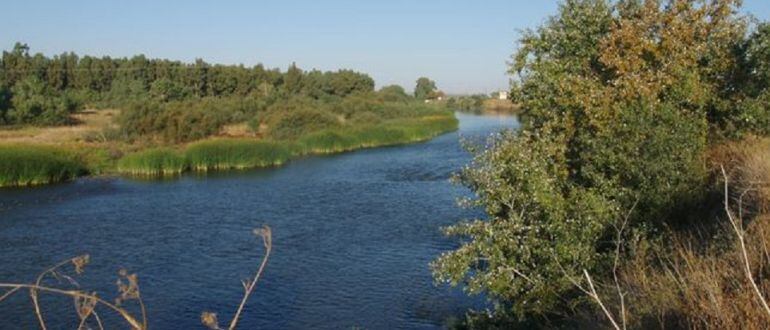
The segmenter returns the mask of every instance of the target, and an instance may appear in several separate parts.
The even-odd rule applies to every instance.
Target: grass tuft
[[[249,139],[213,139],[190,144],[185,153],[190,164],[191,170],[202,171],[237,169],[245,169],[280,165],[288,161],[292,155],[289,143],[248,140]]]
[[[55,183],[70,180],[87,172],[84,166],[78,161],[73,153],[47,146],[31,145],[5,145],[0,147],[0,187],[17,186],[29,186]]]
[[[128,155],[119,160],[117,166],[117,172],[124,174],[128,174],[138,176],[163,176],[178,175],[185,171],[188,167],[188,163],[184,157],[174,150],[167,148],[158,148],[142,151]]]

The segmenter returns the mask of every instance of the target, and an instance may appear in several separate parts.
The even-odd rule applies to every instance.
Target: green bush
[[[149,93],[150,96],[155,99],[164,102],[182,100],[188,98],[191,93],[183,86],[167,78],[163,78],[153,82],[150,86]]]
[[[55,183],[69,180],[86,173],[86,169],[76,158],[73,154],[52,147],[28,145],[6,145],[0,147],[0,187],[38,185]]]
[[[269,108],[262,122],[268,127],[268,133],[271,138],[277,140],[288,140],[295,139],[301,135],[324,129],[336,127],[340,127],[340,121],[331,113],[315,107],[312,104],[307,107],[298,107],[294,109],[286,109],[284,105]]]
[[[7,111],[5,117],[10,123],[19,124],[50,125],[62,125],[70,122],[70,114],[76,110],[78,106],[73,100],[66,96],[59,95],[46,84],[42,81],[34,77],[29,77],[15,84],[11,91],[12,96],[11,101],[12,108]]]
[[[262,100],[249,97],[243,98],[205,98],[197,100],[191,100],[168,102],[149,101],[145,102],[135,102],[127,106],[121,113],[117,121],[125,137],[134,139],[142,137],[157,137],[167,142],[178,143],[199,140],[217,134],[225,124],[242,121],[261,111],[265,106]]]
[[[122,77],[112,80],[109,91],[102,96],[102,106],[120,108],[128,104],[136,102],[141,102],[149,99],[148,86],[142,81],[138,79],[134,79],[127,77]]]
[[[586,270],[599,280],[610,277],[617,226],[627,217],[626,234],[639,239],[656,239],[663,228],[680,224],[677,207],[707,196],[704,154],[710,142],[710,133],[717,125],[709,114],[712,106],[723,100],[715,92],[727,84],[720,77],[729,77],[736,41],[743,37],[742,22],[729,8],[735,9],[732,1],[718,1],[698,6],[685,5],[637,6],[632,2],[610,2],[595,0],[564,0],[557,13],[537,29],[524,32],[510,71],[518,76],[511,92],[521,109],[522,132],[504,134],[494,139],[457,178],[477,194],[468,204],[486,210],[486,218],[468,221],[445,229],[448,234],[466,238],[458,249],[447,253],[433,263],[435,278],[456,285],[465,284],[472,293],[483,293],[496,302],[502,311],[519,317],[561,313],[581,303],[583,295],[577,294],[571,279],[580,279]],[[721,30],[719,36],[703,32]]]

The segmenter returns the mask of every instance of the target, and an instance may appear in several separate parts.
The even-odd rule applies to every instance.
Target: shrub
[[[182,100],[190,96],[191,92],[179,84],[169,79],[157,79],[150,85],[149,94],[152,98],[164,102]]]
[[[396,85],[390,85],[381,88],[377,93],[380,99],[385,102],[406,102],[411,100],[411,96],[407,94],[403,87]]]
[[[11,97],[12,108],[7,111],[6,117],[11,123],[20,124],[51,125],[60,125],[70,122],[70,114],[77,109],[77,104],[68,97],[59,95],[46,84],[40,80],[34,77],[29,77],[17,83],[11,90],[12,98]]]
[[[449,227],[446,233],[468,238],[457,250],[445,254],[432,265],[437,278],[455,285],[466,284],[471,292],[487,294],[504,311],[520,316],[549,314],[579,305],[583,296],[575,296],[572,278],[580,278],[584,270],[599,277],[610,276],[614,248],[610,243],[620,220],[628,216],[628,233],[649,238],[680,221],[676,208],[698,200],[707,194],[704,154],[709,142],[709,132],[716,124],[709,121],[710,106],[720,100],[712,91],[719,89],[733,59],[733,48],[743,31],[742,20],[735,15],[735,1],[727,0],[697,4],[693,1],[643,2],[612,2],[588,0],[564,0],[558,13],[537,30],[525,32],[510,72],[518,75],[512,93],[516,102],[521,104],[522,133],[498,136],[462,173],[458,180],[473,190],[477,197],[468,204],[484,209],[488,217]]]
[[[149,98],[148,87],[143,81],[126,77],[121,77],[112,80],[109,91],[103,96],[105,106],[112,107],[117,107],[121,108],[134,102],[144,101]]]
[[[281,111],[274,108],[268,109],[268,113],[263,122],[268,126],[268,133],[270,137],[276,140],[282,140],[295,139],[302,135],[320,130],[339,126],[340,122],[335,116],[321,109],[309,107],[310,108],[302,108],[285,111]]]
[[[176,143],[192,141],[202,139],[218,133],[225,124],[240,121],[262,110],[264,106],[261,100],[250,98],[205,98],[192,101],[158,102],[134,102],[123,111],[118,119],[119,124],[126,137],[135,138],[146,136],[152,136],[160,138],[168,142]]]

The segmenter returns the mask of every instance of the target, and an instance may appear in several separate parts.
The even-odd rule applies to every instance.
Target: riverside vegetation
[[[477,194],[462,204],[486,210],[486,217],[463,222],[445,229],[447,234],[463,238],[460,248],[447,252],[431,264],[437,281],[463,286],[471,293],[484,293],[494,304],[494,310],[473,312],[458,326],[472,328],[560,327],[595,328],[598,323],[608,328],[726,328],[763,329],[770,323],[768,229],[770,151],[766,137],[770,131],[770,24],[756,22],[740,14],[740,1],[654,0],[567,0],[560,3],[558,13],[533,30],[525,31],[511,63],[513,101],[520,105],[521,130],[494,135],[484,148],[474,147],[476,159],[455,178]]]
[[[38,54],[30,55],[27,45],[16,44],[12,51],[4,51],[0,64],[0,186],[20,186],[59,182],[84,174],[120,173],[145,176],[174,175],[187,171],[242,169],[279,165],[299,156],[347,151],[362,148],[421,141],[457,129],[457,121],[445,105],[436,103],[426,104],[425,99],[437,94],[435,83],[425,86],[426,77],[419,80],[413,97],[400,86],[387,86],[375,92],[373,80],[367,75],[348,70],[334,72],[304,71],[294,65],[284,72],[259,65],[253,67],[212,65],[200,60],[192,64],[135,56],[131,58],[83,57],[68,52],[51,58]],[[84,109],[118,109],[114,110],[96,110],[94,116],[110,117],[80,134],[64,134],[59,128],[83,126]],[[50,130],[49,139],[38,139],[36,132]]]

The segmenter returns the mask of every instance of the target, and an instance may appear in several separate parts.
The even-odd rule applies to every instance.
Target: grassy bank
[[[241,138],[219,138],[199,141],[190,144],[180,151],[167,148],[150,149],[127,155],[118,161],[116,171],[122,174],[142,176],[160,176],[177,175],[187,170],[198,171],[209,171],[258,168],[282,165],[293,158],[308,155],[344,152],[364,148],[412,143],[426,140],[457,129],[458,121],[452,114],[441,116],[429,116],[420,118],[393,120],[374,125],[365,125],[323,130],[303,135],[295,140],[272,141]]]
[[[174,150],[169,148],[157,148],[142,151],[128,155],[118,161],[116,170],[120,173],[141,176],[157,176],[178,175],[185,171],[189,166],[186,158]]]
[[[15,186],[27,186],[47,184],[66,181],[83,174],[87,173],[87,169],[78,158],[76,154],[65,150],[46,146],[18,145],[5,145],[0,147],[0,187]]]
[[[280,165],[289,160],[292,154],[289,144],[280,142],[273,142],[242,139],[217,139],[198,142],[189,145],[185,152],[191,169],[199,171],[204,171],[257,168]]]
[[[324,154],[341,152],[364,148],[402,144],[423,141],[457,129],[458,123],[457,119],[452,116],[431,116],[415,119],[396,120],[375,125],[371,125],[341,129],[334,129],[324,130],[305,135],[297,140],[296,145],[299,151],[304,154]]]

